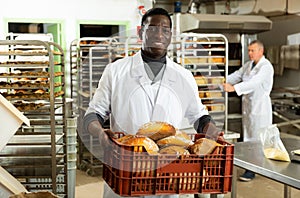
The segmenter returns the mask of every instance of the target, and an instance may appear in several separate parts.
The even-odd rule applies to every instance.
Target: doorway
[[[80,24],[80,38],[87,37],[110,37],[110,36],[118,34],[119,30],[119,25],[109,25],[85,24]]]
[[[48,41],[52,41],[60,45],[62,45],[61,23],[48,23],[28,22],[8,22],[8,34],[12,35],[14,34],[18,35],[19,34],[33,34],[39,35],[39,39],[44,39],[40,36],[44,34],[45,34],[45,40]],[[52,39],[48,40],[49,35],[51,35]]]
[[[122,36],[126,36],[128,32],[126,32],[130,25],[131,24],[127,21],[89,21],[81,20],[77,22],[77,38],[90,37],[109,37]]]

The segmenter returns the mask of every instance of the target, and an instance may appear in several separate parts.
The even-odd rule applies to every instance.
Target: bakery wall
[[[84,21],[82,20],[93,21],[113,22],[115,21],[128,23],[130,28],[135,28],[139,22],[140,19],[137,10],[138,5],[142,2],[139,0],[86,0],[82,1],[66,0],[63,1],[59,0],[44,1],[38,0],[16,0],[12,1],[7,1],[0,6],[0,39],[4,39],[7,32],[7,21],[11,19],[15,21],[19,18],[22,22],[27,19],[30,23],[32,20],[37,21],[53,22],[62,23],[62,32],[64,40],[64,46],[68,47],[72,41],[78,36],[78,32],[77,21]],[[153,5],[148,3],[151,0],[145,0],[146,5]]]
[[[8,30],[7,22],[11,20],[16,21],[18,20],[31,22],[32,20],[41,22],[54,23],[62,23],[62,46],[68,54],[68,49],[72,41],[77,38],[79,34],[78,21],[114,22],[122,22],[128,24],[128,29],[135,29],[140,22],[140,18],[137,7],[143,3],[147,9],[151,7],[153,0],[87,0],[83,1],[63,0],[65,1],[57,0],[46,1],[36,0],[15,0],[13,1],[7,1],[0,6],[0,39],[5,39]],[[300,23],[300,16],[296,17],[289,17],[273,18],[273,27],[271,31],[259,34],[258,37],[265,43],[266,47],[274,45],[286,45],[287,35],[300,32],[300,26],[296,25]],[[281,0],[271,6],[264,0],[257,4],[253,4],[253,0],[231,3],[232,12],[245,13],[250,6],[244,6],[251,4],[255,9],[247,12],[254,14],[263,13],[275,14],[285,14],[282,12],[285,8],[285,0]],[[282,76],[275,76],[274,86],[292,86],[300,84],[299,71],[285,69]],[[290,0],[288,7],[289,13],[299,13],[300,8],[299,1],[294,0]],[[174,3],[161,3],[166,1],[157,0],[155,6],[161,6],[166,8],[172,12]],[[182,11],[186,11],[186,5],[183,5]],[[224,8],[223,5],[218,7]]]
[[[291,34],[300,33],[300,26],[297,24],[300,24],[300,0],[280,0],[272,1],[272,4],[270,4],[270,0],[244,0],[242,1],[229,1],[229,7],[226,6],[227,1],[218,1],[205,3],[201,4],[200,9],[200,13],[211,13],[220,14],[224,13],[231,14],[238,14],[263,15],[269,17],[273,22],[272,26],[272,30],[267,32],[258,34],[258,38],[264,42],[266,48],[276,46],[287,45],[287,36]],[[274,80],[274,87],[291,87],[300,86],[300,71],[291,69],[284,68],[283,75],[275,75]],[[170,0],[156,0],[157,4],[154,6],[161,6],[171,11],[175,10],[174,9],[174,1]],[[187,12],[189,0],[182,0],[182,12]]]
[[[264,33],[258,34],[258,39],[262,40],[264,43],[266,48],[270,47],[271,46],[275,46],[279,47],[282,45],[287,45],[288,43],[287,39],[288,35],[294,34],[296,33],[300,33],[300,26],[296,24],[300,24],[300,16],[298,15],[291,15],[289,16],[283,16],[279,17],[271,18],[273,22],[272,26],[272,30]],[[282,75],[276,75],[274,79],[274,87],[293,87],[300,86],[300,72],[299,68],[298,70],[284,68]]]
[[[140,15],[138,11],[138,5],[144,5],[146,9],[152,8],[152,0],[80,0],[53,0],[49,1],[41,0],[16,0],[12,1],[7,1],[0,6],[0,39],[5,39],[8,32],[8,22],[34,23],[61,24],[61,42],[60,44],[65,51],[65,60],[66,68],[68,68],[69,62],[69,57],[68,59],[70,45],[73,40],[79,38],[79,23],[101,24],[126,25],[126,29],[129,30],[136,31],[136,26],[140,25]],[[67,78],[67,86],[70,84],[69,80]]]

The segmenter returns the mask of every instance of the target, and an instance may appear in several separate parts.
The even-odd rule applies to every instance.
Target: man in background
[[[272,64],[265,58],[264,53],[264,47],[263,43],[258,40],[254,40],[249,44],[248,49],[249,61],[244,64],[240,69],[229,75],[227,79],[227,83],[223,83],[223,87],[226,92],[236,92],[238,96],[242,96],[242,113],[243,131],[243,135],[244,141],[252,141],[259,140],[259,135],[258,133],[259,129],[270,126],[272,123],[272,107],[270,95],[273,85],[273,80],[274,70]],[[250,181],[256,176],[252,171],[246,170],[243,175],[241,175],[239,179],[243,181]]]

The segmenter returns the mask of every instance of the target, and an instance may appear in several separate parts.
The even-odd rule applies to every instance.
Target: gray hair
[[[252,40],[254,41],[251,41],[249,45],[257,44],[260,48],[264,49],[264,45],[261,41],[257,40]]]

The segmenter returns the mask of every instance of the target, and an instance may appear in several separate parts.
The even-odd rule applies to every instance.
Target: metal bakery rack
[[[93,95],[106,65],[111,62],[109,54],[110,54],[110,46],[111,38],[97,37],[85,37],[74,41],[72,46],[76,46],[76,54],[74,53],[75,51],[71,54],[72,76],[72,89],[73,97],[75,97],[77,109],[78,117],[77,125],[78,141],[78,158],[77,165],[79,169],[86,171],[89,175],[93,176],[101,172],[102,165],[100,160],[92,154],[97,151],[97,147],[99,144],[98,140],[87,134],[83,130],[83,125],[82,120],[85,114],[88,107],[90,101]],[[76,62],[72,61],[72,60],[76,60]],[[74,55],[76,58],[74,59]]]
[[[71,42],[69,50],[69,57],[70,61],[69,68],[70,89],[70,97],[73,101],[71,107],[72,116],[76,116],[75,117],[78,115],[77,94],[77,89],[76,89],[78,85],[77,84],[77,66],[78,60],[77,47],[78,39],[76,39]]]
[[[69,158],[67,150],[68,136],[67,131],[66,104],[65,97],[64,54],[62,48],[57,44],[52,42],[37,40],[0,40],[0,91],[2,95],[19,109],[30,120],[31,126],[29,127],[22,125],[4,149],[0,153],[0,165],[3,167],[22,183],[29,191],[33,191],[48,190],[61,197],[68,197],[68,164]]]
[[[213,118],[219,128],[224,130],[225,134],[227,131],[227,105],[228,97],[226,92],[221,88],[223,83],[227,77],[228,73],[228,42],[225,36],[221,34],[209,34],[187,33],[183,33],[177,37],[173,43],[178,47],[173,49],[173,58],[180,64],[192,72],[198,85],[199,96]]]
[[[74,109],[76,109],[78,114],[77,131],[79,135],[78,142],[78,168],[87,172],[87,174],[94,176],[99,173],[101,174],[102,164],[98,157],[102,156],[101,151],[98,153],[99,144],[98,139],[93,138],[88,134],[84,133],[82,119],[85,114],[91,99],[97,87],[99,81],[106,65],[120,58],[133,55],[139,48],[140,44],[137,37],[86,37],[84,38],[76,39],[71,43],[70,50],[70,58],[72,73],[71,71],[72,91],[72,98],[76,101]],[[109,120],[105,123],[105,127],[109,128]]]

